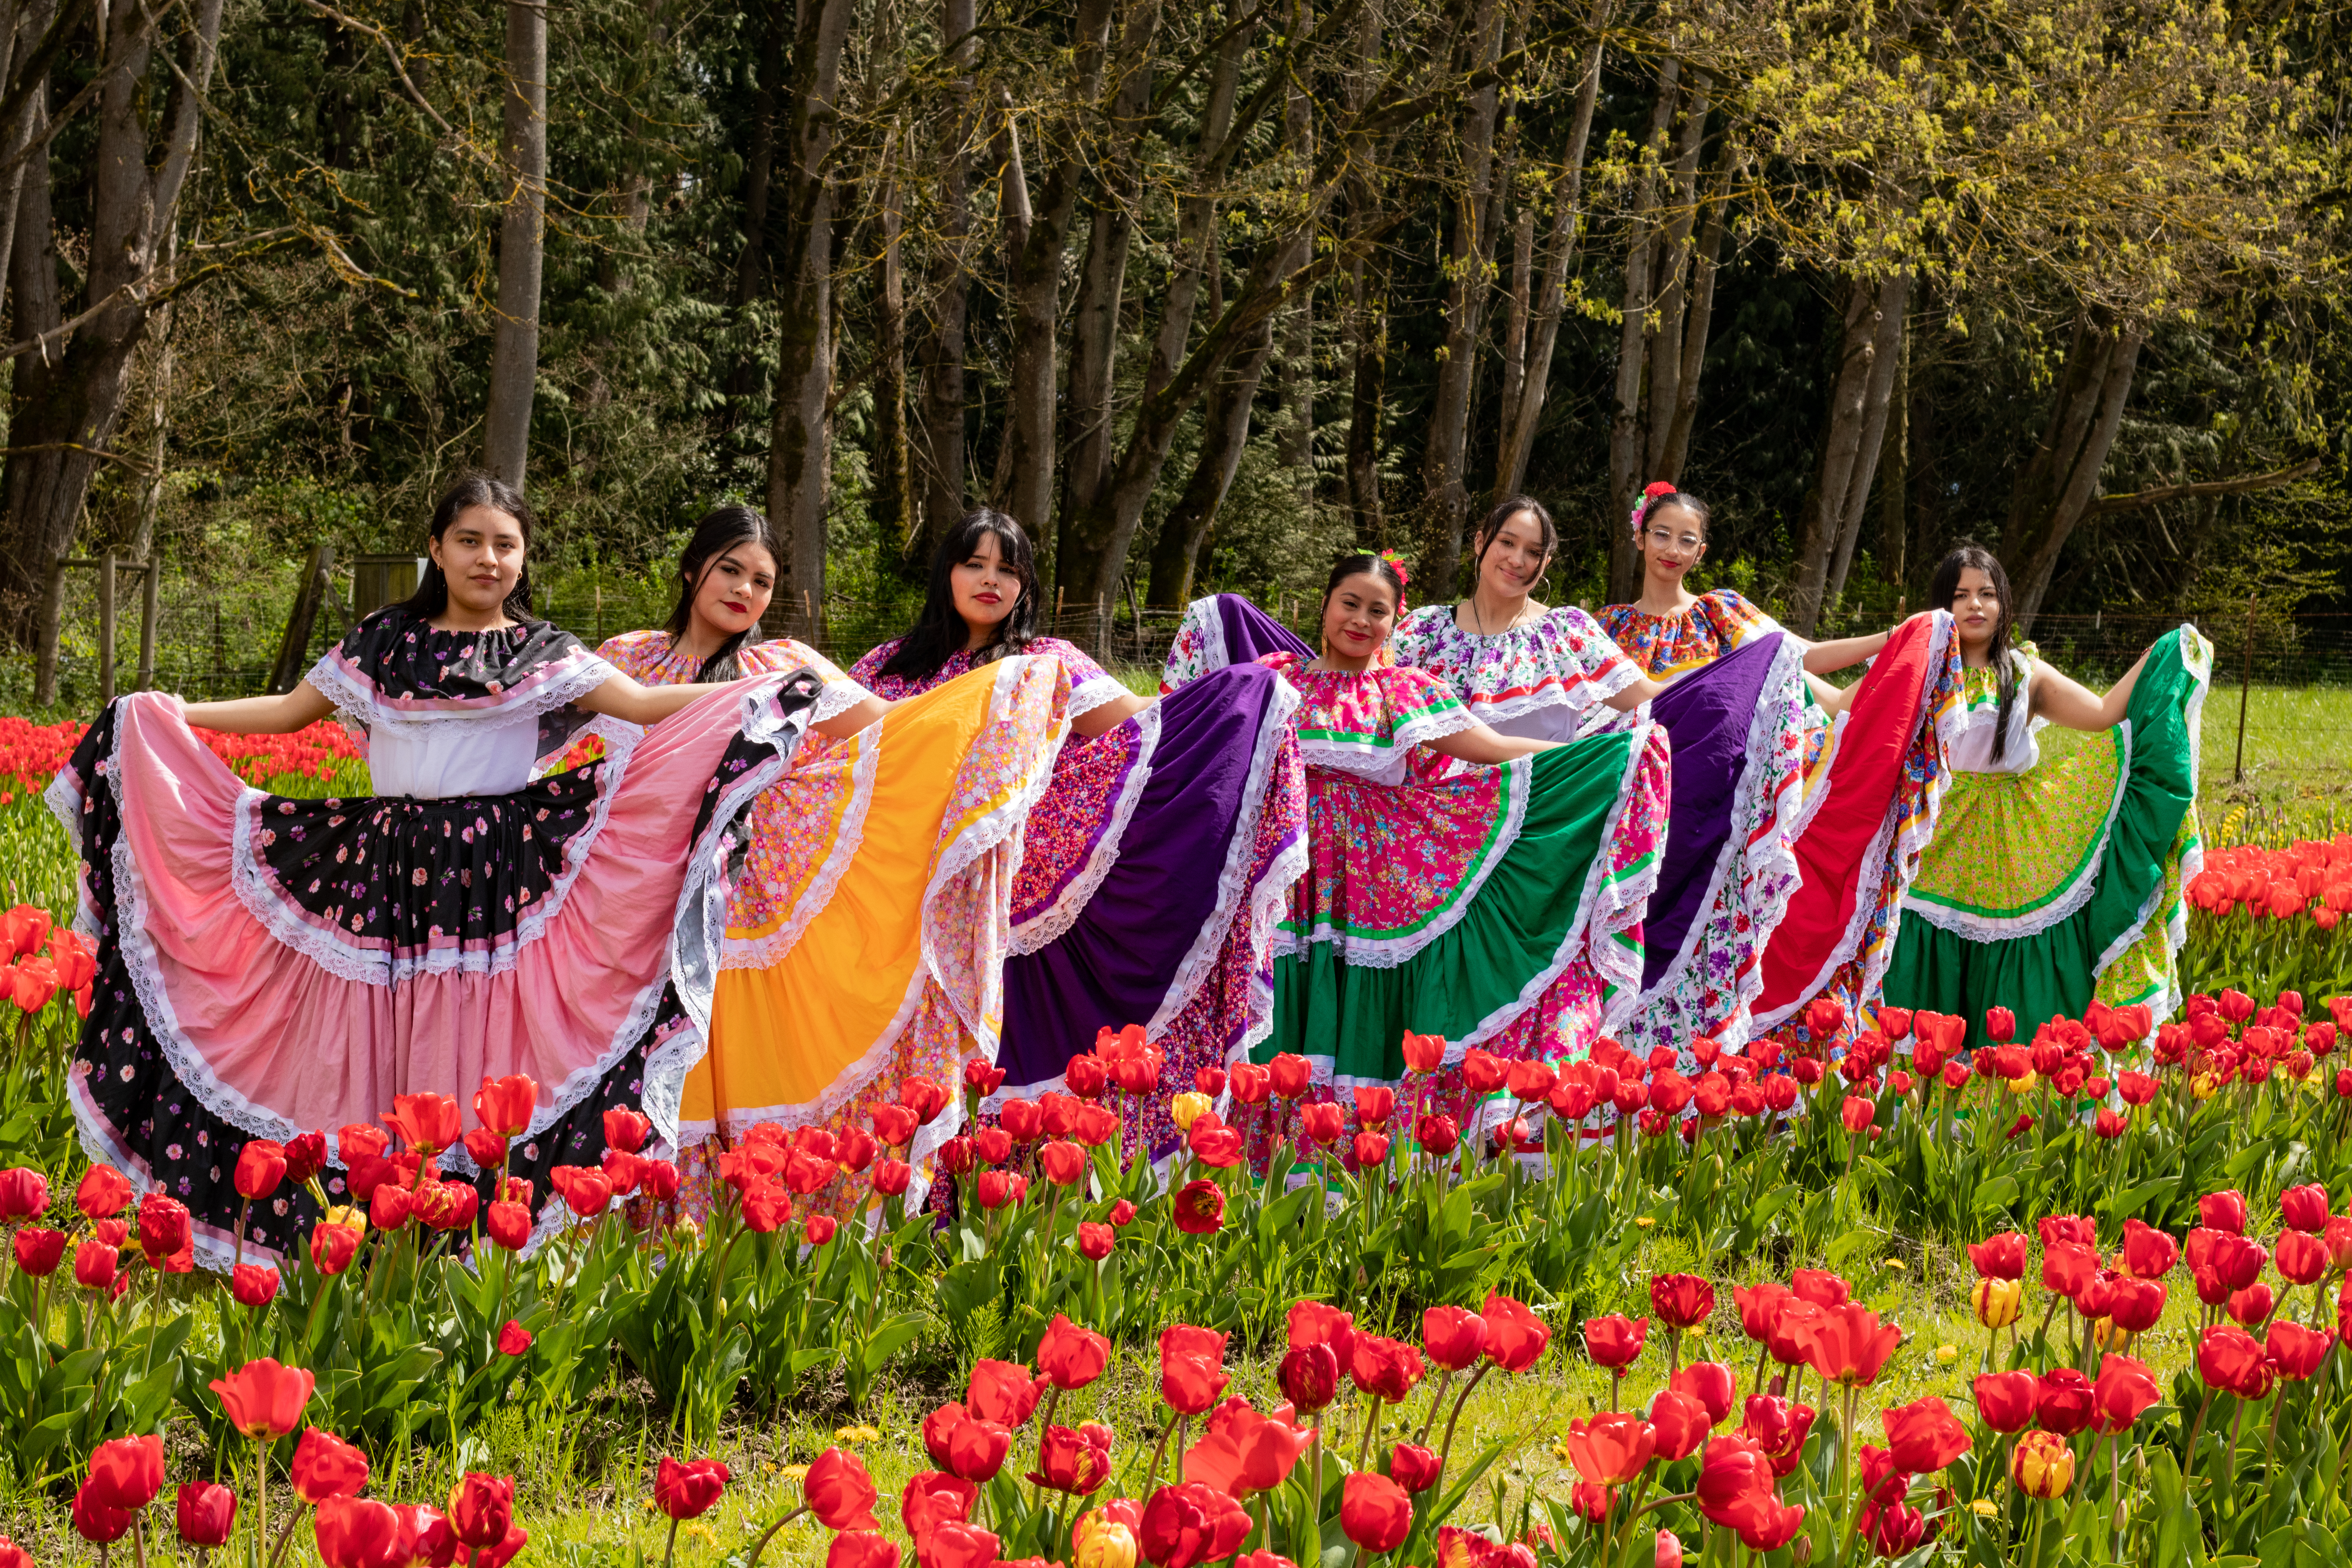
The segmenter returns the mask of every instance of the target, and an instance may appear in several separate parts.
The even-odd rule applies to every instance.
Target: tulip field
[[[856,1128],[755,1131],[712,1159],[671,1159],[633,1112],[608,1114],[599,1163],[558,1168],[543,1192],[500,1168],[538,1089],[515,1078],[401,1097],[377,1121],[219,1152],[250,1208],[308,1188],[326,1216],[290,1256],[247,1251],[225,1277],[196,1267],[188,1211],[81,1157],[61,1093],[91,955],[55,922],[72,881],[19,800],[0,813],[16,907],[0,913],[9,1068],[0,1102],[0,1562],[357,1568],[824,1564],[834,1568],[1648,1568],[1652,1564],[2342,1564],[2352,1400],[2352,997],[2274,978],[2336,974],[2336,890],[2352,887],[2352,841],[2234,846],[2192,893],[2195,994],[2172,1019],[2116,1007],[2022,1031],[2013,1019],[1811,1008],[1800,1024],[1734,1052],[1698,1041],[1695,1074],[1604,1040],[1576,1063],[1512,1062],[1408,1036],[1404,1081],[1333,1097],[1296,1057],[1172,1084],[1139,1028],[1105,1027],[1054,1093],[976,1114],[1002,1078],[978,1063],[958,1083],[914,1081]],[[353,764],[325,740],[245,765],[347,789]],[[933,1198],[920,1203],[914,1142],[946,1122]],[[1164,1099],[1181,1144],[1139,1148],[1135,1131]],[[462,1144],[482,1176],[447,1175],[443,1156]]]

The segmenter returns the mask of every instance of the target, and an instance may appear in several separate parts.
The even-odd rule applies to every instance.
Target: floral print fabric
[[[1705,665],[1759,632],[1778,629],[1771,616],[1734,591],[1720,588],[1700,596],[1682,616],[1654,616],[1629,603],[1606,606],[1597,617],[1600,625],[1643,672],[1656,679]]]
[[[1461,630],[1452,605],[1429,605],[1407,616],[1391,642],[1398,663],[1428,670],[1439,677],[1490,727],[1541,707],[1557,706],[1580,711],[1619,693],[1641,675],[1591,616],[1574,606],[1556,607],[1528,626],[1486,636]]]

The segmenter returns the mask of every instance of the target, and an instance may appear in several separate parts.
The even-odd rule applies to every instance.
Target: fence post
[[[152,548],[144,568],[142,593],[138,689],[147,690],[154,689],[156,633],[159,602],[160,563]]]
[[[2235,759],[2233,765],[2233,784],[2242,779],[2242,761],[2247,719],[2255,626],[2255,613],[2258,596],[2250,594],[2242,661],[2241,710],[2239,716]]]
[[[102,709],[116,695],[115,642],[117,632],[117,552],[110,545],[100,557],[98,595],[100,628],[99,640],[99,663],[100,705]]]
[[[47,569],[37,631],[37,668],[34,703],[46,709],[56,702],[64,581],[66,563],[63,554],[52,558]]]

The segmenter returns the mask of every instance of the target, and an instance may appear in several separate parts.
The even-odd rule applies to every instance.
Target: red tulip
[[[86,1484],[77,1490],[71,1501],[70,1519],[75,1531],[91,1543],[103,1546],[129,1532],[132,1522],[132,1511],[113,1507],[98,1500]]]
[[[828,1447],[811,1464],[803,1482],[803,1497],[812,1514],[829,1530],[877,1531],[880,1528],[872,1512],[877,1490],[862,1460],[838,1447]]]
[[[1734,1304],[1739,1314],[1743,1332],[1752,1342],[1761,1344],[1769,1342],[1772,1328],[1779,1319],[1782,1307],[1791,1297],[1788,1289],[1775,1282],[1767,1281],[1752,1287],[1734,1286],[1733,1290]]]
[[[1696,1487],[1696,1500],[1701,1515],[1717,1525],[1735,1528],[1754,1518],[1759,1498],[1769,1499],[1773,1493],[1772,1471],[1757,1443],[1739,1436],[1716,1437],[1706,1445]]]
[[[2158,1280],[2140,1280],[2124,1278],[2116,1281],[2109,1318],[2116,1327],[2132,1332],[2140,1332],[2153,1327],[2160,1321],[2167,1300],[2166,1287]]]
[[[2042,1263],[2042,1282],[2045,1289],[2070,1300],[2075,1298],[2099,1271],[2099,1258],[2092,1248],[2072,1242],[2059,1242],[2045,1247]]]
[[[257,1139],[247,1142],[240,1151],[234,1171],[234,1185],[240,1195],[248,1200],[267,1199],[276,1192],[287,1173],[288,1162],[284,1146],[274,1141]]]
[[[416,1555],[417,1542],[415,1519],[406,1510],[340,1494],[324,1499],[318,1505],[313,1522],[318,1549],[326,1568],[407,1568]]]
[[[233,1528],[236,1500],[232,1490],[225,1486],[199,1481],[181,1484],[175,1498],[175,1522],[179,1537],[186,1545],[213,1550],[226,1544]]]
[[[1412,1525],[1412,1501],[1405,1489],[1391,1479],[1369,1472],[1355,1472],[1345,1479],[1339,1521],[1343,1533],[1363,1552],[1375,1554],[1393,1551],[1403,1542]]]
[[[1970,1450],[1972,1444],[1966,1428],[1954,1417],[1943,1398],[1929,1396],[1910,1405],[1890,1408],[1884,1412],[1884,1426],[1893,1463],[1900,1469],[1916,1473],[1928,1473],[1943,1469]]]
[[[161,1268],[165,1261],[191,1247],[193,1238],[192,1216],[185,1205],[152,1188],[142,1197],[138,1213],[139,1242],[151,1266]]]
[[[1583,1330],[1587,1353],[1595,1363],[1621,1373],[1642,1354],[1649,1320],[1629,1320],[1621,1315],[1612,1314],[1585,1321]]]
[[[1136,1533],[1145,1558],[1158,1568],[1192,1568],[1197,1563],[1220,1561],[1236,1551],[1252,1529],[1251,1518],[1237,1500],[1203,1484],[1161,1487],[1144,1503]]]
[[[2158,1279],[2170,1271],[2179,1259],[2179,1248],[2170,1236],[2152,1228],[2135,1218],[2125,1221],[2121,1263],[2123,1272],[2139,1279]]]
[[[1655,1455],[1667,1462],[1678,1461],[1696,1452],[1706,1439],[1713,1424],[1706,1408],[1696,1398],[1671,1388],[1661,1391],[1654,1399],[1646,1417],[1655,1435]]]
[[[394,1110],[384,1114],[382,1120],[412,1149],[431,1154],[457,1143],[463,1132],[457,1103],[451,1097],[427,1092],[394,1096]]]
[[[308,1370],[283,1366],[272,1358],[261,1358],[247,1363],[237,1371],[209,1384],[232,1426],[247,1437],[276,1439],[297,1430],[315,1385],[315,1376]]]
[[[1047,1427],[1041,1440],[1037,1469],[1027,1476],[1033,1484],[1076,1497],[1090,1495],[1108,1479],[1111,1465],[1109,1455],[1110,1430],[1092,1422],[1078,1430],[1057,1425]]]
[[[902,1524],[919,1552],[926,1546],[934,1530],[943,1524],[966,1521],[977,1499],[978,1488],[972,1483],[940,1471],[920,1472],[908,1480],[902,1491],[900,1516]]]
[[[1792,1272],[1790,1291],[1796,1298],[1823,1308],[1843,1306],[1849,1299],[1850,1288],[1844,1279],[1832,1271],[1801,1268]]]
[[[1340,1371],[1339,1361],[1328,1344],[1309,1344],[1286,1352],[1279,1364],[1277,1381],[1285,1398],[1302,1413],[1311,1414],[1329,1405],[1335,1397]]]
[[[1514,1299],[1491,1292],[1480,1310],[1486,1325],[1486,1356],[1498,1371],[1515,1373],[1531,1367],[1547,1348],[1552,1331],[1522,1303]]]
[[[516,1321],[509,1318],[502,1327],[497,1340],[498,1353],[509,1357],[518,1357],[529,1352],[535,1337]]]
[[[1022,1426],[1033,1413],[1042,1392],[1040,1380],[1018,1364],[983,1358],[976,1363],[970,1379],[966,1405],[974,1417],[1011,1427]]]
[[[2243,1234],[2246,1221],[2246,1204],[2242,1195],[2233,1189],[2206,1194],[2200,1197],[2198,1204],[2200,1222],[2205,1227],[2235,1236]]]
[[[665,1455],[659,1462],[655,1487],[656,1506],[675,1521],[698,1518],[717,1503],[731,1476],[726,1464],[711,1458],[682,1462]]]
[[[1706,1414],[1709,1427],[1719,1424],[1728,1415],[1738,1395],[1735,1375],[1727,1364],[1711,1362],[1695,1362],[1681,1368],[1669,1378],[1668,1387],[1696,1401]]]
[[[1450,1371],[1461,1371],[1477,1361],[1485,1347],[1487,1331],[1484,1319],[1459,1307],[1441,1306],[1424,1310],[1423,1344],[1429,1360]]]
[[[42,1215],[48,1206],[49,1194],[46,1176],[39,1171],[24,1167],[17,1167],[0,1172],[0,1223],[11,1224]]]
[[[2035,1416],[2041,1427],[2065,1437],[2090,1426],[2094,1415],[2092,1384],[2080,1371],[2063,1365],[2041,1375],[2037,1382]]]
[[[2008,1231],[1995,1235],[1979,1243],[1969,1244],[1968,1250],[1971,1261],[1981,1279],[2021,1279],[2027,1262],[2027,1238],[2019,1232]]]
[[[1285,1411],[1269,1416],[1254,1410],[1240,1399],[1232,1399],[1218,1407],[1208,1419],[1203,1440],[1185,1455],[1183,1469],[1186,1481],[1207,1485],[1231,1497],[1242,1498],[1279,1488],[1316,1438],[1313,1430],[1295,1425]]]
[[[538,1084],[523,1074],[494,1079],[486,1076],[472,1102],[479,1127],[503,1142],[520,1135],[527,1131],[537,1103]]]
[[[1385,1128],[1394,1111],[1397,1099],[1393,1089],[1384,1085],[1359,1085],[1353,1089],[1353,1099],[1360,1126],[1367,1131]]]
[[[2041,1388],[2040,1380],[2031,1371],[1980,1374],[1975,1379],[1973,1389],[1979,1415],[1990,1429],[1999,1433],[2014,1433],[2031,1425],[2035,1417]]]
[[[1048,1326],[1038,1348],[1037,1357],[1041,1376],[1056,1387],[1069,1392],[1093,1384],[1106,1371],[1110,1351],[1109,1342],[1103,1336],[1073,1322],[1058,1312]]]
[[[1898,1326],[1889,1323],[1882,1324],[1877,1314],[1855,1303],[1825,1308],[1808,1327],[1805,1341],[1808,1363],[1824,1381],[1848,1385],[1866,1385],[1873,1383],[1902,1337]]]
[[[1179,1323],[1162,1331],[1160,1341],[1162,1398],[1178,1413],[1191,1415],[1205,1414],[1222,1396],[1231,1378],[1222,1371],[1222,1359],[1227,1337],[1223,1333]]]
[[[2209,1327],[2195,1351],[2195,1359],[2200,1377],[2210,1387],[2231,1392],[2246,1398],[2259,1398],[2267,1393],[2270,1376],[2267,1349],[2242,1329],[2227,1323]]]
[[[2298,1382],[2308,1380],[2317,1373],[2333,1342],[2333,1337],[2324,1331],[2315,1330],[2282,1317],[2270,1323],[2264,1346],[2279,1377]]]
[[[320,1223],[311,1233],[310,1249],[314,1265],[323,1276],[340,1276],[348,1269],[355,1258],[363,1236],[357,1227],[339,1223]]]
[[[2329,1248],[2320,1237],[2300,1229],[2291,1229],[2282,1233],[2274,1247],[2273,1260],[2280,1274],[2293,1285],[2315,1284],[2333,1269],[2333,1262]]]
[[[1215,1182],[1206,1178],[1200,1178],[1188,1183],[1179,1189],[1172,1202],[1172,1214],[1177,1228],[1185,1234],[1197,1235],[1213,1234],[1222,1227],[1225,1205],[1224,1194]]]
[[[355,1495],[366,1486],[370,1469],[363,1453],[316,1426],[303,1430],[289,1469],[293,1489],[306,1501],[315,1505],[331,1497]]]
[[[2161,1388],[2145,1363],[2132,1357],[2110,1353],[2101,1358],[2099,1376],[2092,1388],[2093,1430],[2104,1435],[2127,1430],[2143,1412],[2162,1398]]]
[[[1696,1275],[1678,1273],[1653,1277],[1648,1287],[1653,1309],[1659,1320],[1671,1329],[1687,1329],[1702,1323],[1712,1314],[1715,1303],[1714,1288],[1705,1279]]]
[[[68,1239],[63,1232],[44,1228],[30,1227],[17,1230],[11,1240],[17,1267],[28,1275],[44,1278],[53,1273],[61,1262]]]
[[[92,1500],[108,1508],[135,1512],[152,1501],[161,1489],[163,1478],[163,1448],[160,1436],[119,1437],[99,1445],[90,1457],[85,1488]]]
[[[1391,1404],[1402,1402],[1425,1373],[1420,1353],[1409,1344],[1359,1331],[1354,1337],[1349,1370],[1357,1386]]]

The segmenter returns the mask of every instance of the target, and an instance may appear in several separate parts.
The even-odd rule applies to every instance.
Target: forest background
[[[585,633],[660,619],[683,531],[722,499],[764,506],[791,540],[771,629],[894,628],[916,600],[929,543],[968,504],[992,501],[1032,528],[1055,605],[1131,626],[1213,588],[1296,606],[1350,543],[1404,550],[1424,596],[1463,581],[1465,532],[1494,497],[1531,490],[1563,521],[1552,595],[1598,605],[1636,584],[1624,517],[1646,480],[1670,477],[1716,506],[1706,581],[1741,587],[1801,631],[1919,607],[1934,561],[1964,536],[1999,550],[2027,615],[2260,619],[2290,643],[2352,610],[2352,340],[2345,322],[2348,6],[2280,0],[0,0],[0,253],[7,256],[5,519],[0,531],[0,696],[22,708],[45,614],[58,621],[70,673],[96,634],[86,562],[159,563],[166,687],[268,664],[309,551],[415,551],[436,490],[478,464],[525,485],[544,526],[533,574]]]

